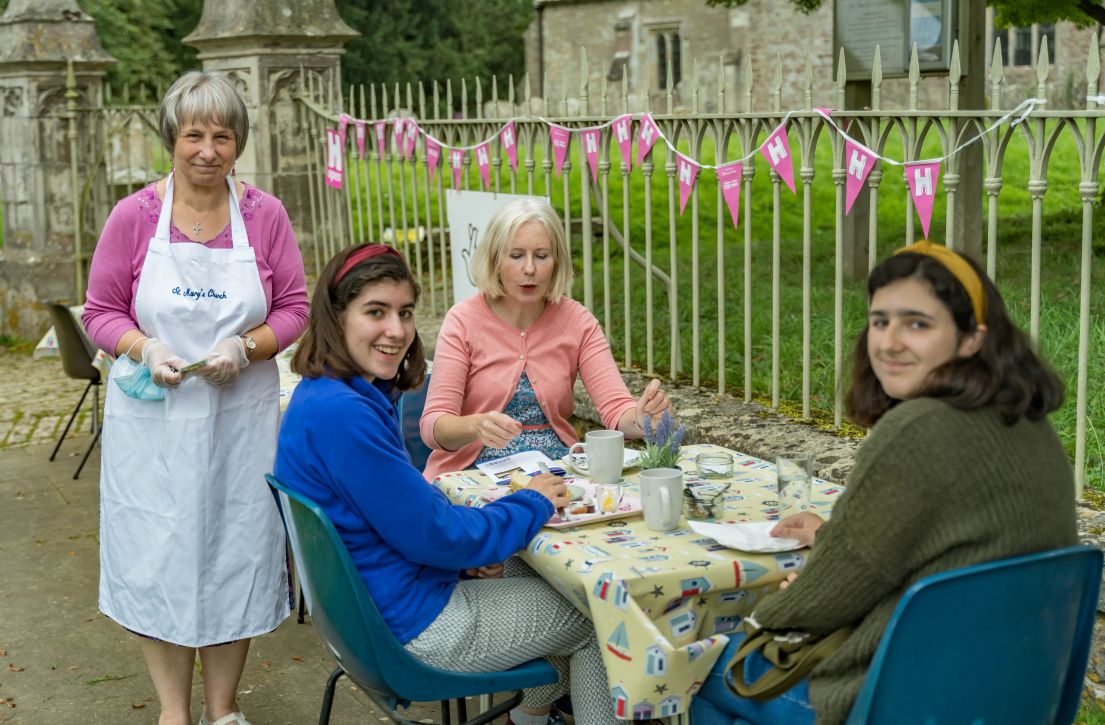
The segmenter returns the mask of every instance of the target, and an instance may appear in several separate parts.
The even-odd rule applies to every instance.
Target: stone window
[[[671,64],[673,85],[677,87],[681,80],[681,59],[682,55],[680,34],[677,28],[656,28],[653,32],[655,41],[657,66],[657,87],[662,90],[667,90],[667,70],[669,59]]]
[[[991,21],[990,47],[987,58],[991,60],[995,46],[1000,42],[1002,62],[1006,66],[1034,66],[1039,56],[1042,39],[1047,38],[1049,64],[1055,64],[1056,43],[1055,24],[1038,24],[1025,27],[999,28]]]

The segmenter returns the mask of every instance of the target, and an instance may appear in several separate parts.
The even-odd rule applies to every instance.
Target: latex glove
[[[180,385],[182,377],[179,369],[185,365],[185,361],[174,353],[169,346],[156,338],[148,338],[145,343],[142,350],[142,363],[150,369],[151,378],[155,385],[166,388],[174,388]]]
[[[206,357],[208,364],[195,372],[216,386],[229,385],[236,381],[240,371],[249,364],[242,339],[236,335],[216,342]]]

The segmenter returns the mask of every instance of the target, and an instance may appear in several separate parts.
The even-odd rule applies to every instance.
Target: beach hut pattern
[[[774,591],[784,575],[806,565],[806,552],[759,554],[724,549],[685,526],[666,532],[652,532],[637,518],[538,532],[522,553],[523,560],[593,621],[609,677],[610,693],[619,720],[665,718],[686,713],[734,630],[766,592]],[[734,453],[735,473],[727,495],[726,520],[755,521],[777,513],[773,464]],[[476,507],[487,504],[478,493],[473,497],[473,484],[484,484],[484,474],[471,471],[443,474],[433,481],[455,503]],[[816,480],[813,503],[820,513],[828,510],[828,500],[842,492],[840,486]],[[705,444],[684,447],[685,459],[692,464],[698,453],[726,449]],[[631,468],[625,475],[630,487],[635,485],[638,472]]]

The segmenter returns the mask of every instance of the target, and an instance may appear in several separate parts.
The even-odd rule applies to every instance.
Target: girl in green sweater
[[[820,638],[846,626],[856,627],[845,643],[811,672],[809,678],[774,700],[759,702],[733,697],[724,686],[725,654],[700,696],[708,700],[696,724],[730,723],[735,716],[754,723],[838,723],[845,720],[890,617],[904,589],[925,576],[977,563],[1076,544],[1074,485],[1070,460],[1046,417],[1063,403],[1063,385],[1008,316],[1000,293],[974,260],[923,240],[898,252],[871,271],[868,282],[868,324],[857,340],[853,357],[853,381],[845,402],[849,419],[870,429],[829,522],[807,512],[781,520],[772,535],[797,539],[813,547],[806,568],[757,606],[751,616],[756,625],[773,630],[806,632]],[[763,671],[750,659],[743,672],[750,682]]]

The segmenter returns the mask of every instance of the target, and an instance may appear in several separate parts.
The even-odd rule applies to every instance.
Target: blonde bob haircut
[[[547,200],[541,197],[527,197],[510,201],[494,214],[473,256],[472,263],[473,280],[478,289],[493,300],[506,296],[499,272],[503,257],[508,251],[520,227],[534,220],[543,226],[550,241],[554,268],[546,300],[555,303],[570,291],[573,278],[573,269],[566,242],[562,221]]]
[[[161,138],[167,151],[172,155],[181,126],[186,123],[194,122],[225,126],[232,130],[235,136],[237,159],[243,153],[248,138],[249,122],[246,106],[229,78],[219,72],[189,71],[175,81],[162,99],[159,112],[159,125]]]

